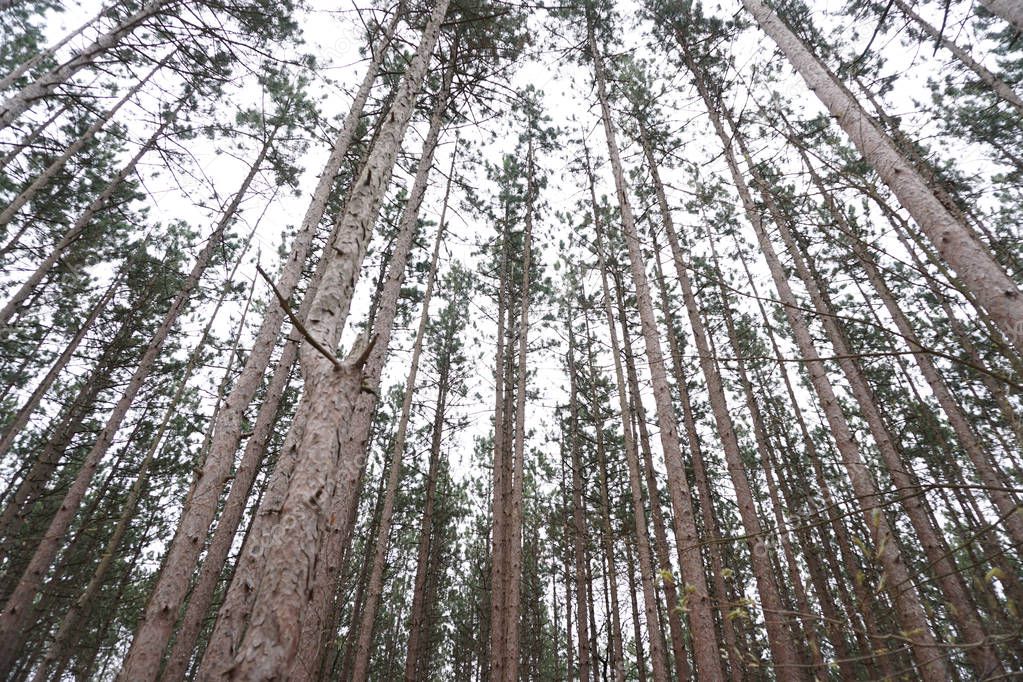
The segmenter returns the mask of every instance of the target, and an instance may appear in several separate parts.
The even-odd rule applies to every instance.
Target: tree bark
[[[632,273],[635,281],[637,299],[655,397],[661,439],[675,514],[675,531],[683,577],[687,584],[690,623],[693,633],[695,667],[701,679],[716,682],[724,679],[716,638],[710,600],[703,569],[689,488],[681,465],[682,459],[675,416],[665,370],[665,364],[658,337],[642,254],[625,183],[624,171],[620,160],[607,97],[603,62],[595,39],[592,17],[587,17],[588,48],[594,61],[594,72],[615,183]]]
[[[227,482],[241,435],[243,418],[260,384],[278,338],[286,314],[279,305],[269,305],[247,359],[212,428],[213,437],[208,454],[192,485],[192,491],[185,506],[155,585],[122,668],[121,678],[132,682],[153,679],[159,667],[159,660],[173,629],[178,607],[184,598],[206,536],[217,511],[217,503]],[[354,138],[361,116],[387,47],[393,37],[399,18],[396,13],[376,47],[366,74],[339,132],[277,282],[276,288],[287,300],[292,297],[299,282],[335,179]],[[272,419],[275,407],[265,418]]]
[[[949,212],[913,165],[900,153],[891,140],[870,118],[859,104],[820,60],[815,57],[795,34],[760,0],[742,0],[743,4],[761,27],[777,44],[816,95],[829,110],[860,152],[914,218],[919,227],[978,300],[1018,352],[1023,352],[1023,298],[1015,281],[1008,276],[989,251],[973,234],[969,228]],[[1023,27],[1023,12],[1004,0],[986,0],[986,4],[997,12],[1005,10],[1007,16],[1019,18]]]

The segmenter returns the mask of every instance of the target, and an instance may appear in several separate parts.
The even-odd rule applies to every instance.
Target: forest
[[[0,0],[0,680],[231,681],[684,682],[925,680],[1023,680],[1023,1],[996,0]]]

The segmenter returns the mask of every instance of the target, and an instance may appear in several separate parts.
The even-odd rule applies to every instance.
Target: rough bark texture
[[[743,0],[743,4],[765,32],[774,40],[811,89],[826,106],[866,160],[890,188],[943,258],[971,291],[1018,352],[1023,352],[1023,298],[1016,283],[1003,269],[967,226],[950,213],[918,171],[898,150],[887,135],[874,123],[856,100],[788,27],[760,0]],[[1006,16],[1018,17],[1023,13],[1018,4],[1002,0],[987,0],[986,4],[996,12],[1004,9]]]
[[[209,529],[217,511],[217,504],[228,478],[241,435],[243,417],[260,384],[276,343],[285,315],[280,306],[270,305],[266,312],[247,359],[213,426],[213,438],[207,457],[197,475],[160,573],[122,669],[122,678],[131,681],[152,679],[159,667],[159,660],[171,634],[179,605],[183,599]],[[381,39],[320,176],[301,226],[275,287],[286,298],[290,298],[298,285],[333,184],[354,138],[359,120],[386,50],[398,22],[395,15]]]
[[[305,614],[313,596],[308,589],[315,577],[322,531],[328,521],[325,513],[332,505],[337,477],[328,474],[351,467],[359,453],[343,453],[343,462],[337,459],[344,426],[339,417],[350,413],[358,396],[337,389],[342,385],[350,385],[353,376],[361,372],[361,363],[342,363],[322,356],[307,338],[299,353],[305,387],[284,449],[298,453],[284,502],[266,536],[248,539],[242,552],[263,557],[255,584],[245,586],[255,592],[250,622],[232,662],[218,674],[229,679],[270,680],[285,675],[295,656]],[[307,322],[308,333],[327,350],[337,347],[344,321],[340,312],[347,309],[365,250],[390,177],[448,7],[448,0],[440,0],[433,9],[414,58],[407,69],[375,145],[353,189],[339,224],[337,239],[329,243],[323,280],[312,302]]]

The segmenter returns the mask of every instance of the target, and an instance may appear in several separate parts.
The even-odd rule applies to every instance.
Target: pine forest
[[[1023,681],[1023,0],[0,0],[0,680],[455,682]]]

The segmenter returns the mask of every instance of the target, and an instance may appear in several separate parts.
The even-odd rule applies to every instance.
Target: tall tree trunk
[[[903,14],[915,24],[922,32],[952,53],[961,63],[975,74],[980,80],[991,88],[997,96],[1011,104],[1019,113],[1023,113],[1023,99],[1015,92],[1011,86],[994,74],[975,59],[970,52],[945,36],[941,31],[930,24],[917,13],[912,8],[905,0],[892,0]]]
[[[375,619],[379,601],[382,595],[384,567],[390,540],[391,527],[405,449],[408,429],[419,366],[429,315],[429,307],[435,284],[440,247],[443,233],[443,216],[436,234],[431,257],[431,264],[421,307],[421,313],[413,345],[410,368],[406,381],[399,419],[391,451],[391,464],[384,495],[379,524],[375,537],[371,571],[369,577],[366,600],[363,609],[356,648],[352,679],[357,682],[367,679]],[[438,413],[442,422],[444,394],[443,387],[438,396]],[[410,631],[409,652],[416,634],[414,627]],[[424,178],[428,175],[428,164],[421,172]],[[426,504],[428,510],[432,505],[432,497],[428,497]],[[431,472],[434,468],[433,455],[431,450]],[[438,450],[440,445],[439,434],[436,438]],[[424,159],[433,155],[426,153]],[[452,171],[454,163],[454,154],[452,160]],[[424,509],[424,525],[426,513]]]
[[[717,111],[708,96],[699,73],[694,73],[715,129],[723,144],[726,161],[748,217],[754,228],[800,352],[804,360],[852,484],[867,525],[870,529],[903,630],[914,635],[910,638],[920,673],[925,680],[948,680],[948,670],[943,656],[937,656],[938,646],[892,530],[882,510],[876,483],[861,457],[860,450],[847,421],[799,306],[753,202],[749,188],[739,170],[729,137],[725,132]]]
[[[117,47],[121,40],[150,18],[157,16],[176,4],[176,0],[151,0],[131,15],[110,28],[82,50],[76,51],[72,57],[36,79],[0,103],[0,131],[6,128],[34,103],[51,95],[55,89],[84,68],[94,65],[98,57]]]
[[[890,138],[877,126],[860,105],[820,60],[816,58],[782,20],[760,0],[742,0],[743,4],[761,27],[775,42],[846,132],[856,147],[913,217],[922,231],[968,287],[1018,352],[1023,352],[1023,298],[1015,281],[1008,276],[989,251],[973,234],[969,227],[956,218],[941,202],[917,170],[898,150]],[[986,0],[986,5],[1020,19],[1019,26],[1023,27],[1023,10],[1010,8],[1010,3],[1004,0]]]
[[[510,510],[508,517],[508,549],[506,572],[504,616],[506,620],[504,658],[504,682],[519,682],[520,610],[522,567],[523,491],[525,444],[525,416],[528,367],[527,362],[530,302],[530,291],[534,203],[536,190],[534,177],[533,138],[530,130],[526,163],[527,167],[526,208],[523,239],[522,274],[518,328],[517,371],[513,457]]]
[[[649,144],[645,138],[643,146],[652,178],[663,223],[676,264],[676,274],[680,284],[702,371],[708,390],[711,409],[725,456],[727,469],[735,490],[740,516],[749,546],[751,565],[756,582],[774,664],[780,676],[795,680],[806,677],[801,662],[796,655],[791,631],[784,615],[786,611],[773,575],[770,556],[771,551],[757,513],[724,390],[724,383],[715,363],[688,271],[688,263],[675,230],[658,168]]]
[[[1014,0],[980,0],[981,4],[990,12],[995,15],[1000,17],[1011,24],[1018,31],[1023,32],[1023,8]]]
[[[624,682],[624,658],[620,618],[620,607],[618,591],[618,576],[614,556],[611,522],[609,510],[610,505],[607,478],[607,467],[604,431],[604,422],[597,392],[590,390],[590,415],[595,431],[595,449],[599,491],[600,537],[606,568],[610,601],[610,626],[609,630],[611,665],[614,670],[614,679],[618,682]],[[590,386],[594,387],[597,382],[597,367],[593,349],[593,341],[587,318],[586,327],[587,353],[590,373]],[[628,413],[623,413],[623,425],[627,428],[631,427]]]
[[[870,255],[867,245],[858,236],[810,163],[805,151],[799,147],[800,155],[830,214],[846,237],[845,242],[860,262],[870,283],[893,320],[900,335],[913,351],[912,355],[924,378],[949,422],[961,446],[969,458],[994,505],[1002,516],[1006,531],[1016,547],[1023,547],[1023,513],[1018,500],[1013,498],[1010,483],[996,467],[984,449],[966,414],[957,401],[926,349],[920,341],[913,327],[881,273],[876,260]]]
[[[206,536],[217,511],[217,503],[227,482],[241,435],[244,415],[258,389],[278,338],[286,314],[280,306],[270,305],[266,312],[247,359],[212,428],[213,437],[207,457],[196,477],[159,575],[122,668],[122,678],[131,681],[152,679],[159,667],[158,661],[172,632],[179,604],[183,601]],[[396,29],[399,17],[396,13],[378,42],[366,74],[335,141],[276,285],[277,291],[288,300],[292,297],[299,282],[336,177],[355,136],[362,113],[386,50]],[[272,419],[275,407],[267,418]]]
[[[9,451],[17,437],[28,423],[30,418],[58,377],[68,364],[87,334],[123,284],[124,268],[116,274],[103,294],[94,305],[60,355],[56,358],[44,377],[38,383],[32,393],[21,406],[7,425],[2,437],[0,437],[0,462]],[[4,527],[4,523],[0,523],[0,528]]]
[[[294,661],[305,615],[313,597],[306,589],[320,557],[320,538],[328,520],[324,511],[331,509],[338,475],[358,464],[359,452],[338,452],[343,428],[342,416],[350,413],[358,396],[338,389],[359,382],[363,362],[341,362],[320,352],[332,354],[339,341],[344,320],[337,312],[348,307],[358,271],[389,179],[447,11],[448,0],[438,0],[425,27],[418,49],[401,82],[376,144],[355,184],[339,224],[338,236],[324,255],[327,265],[307,318],[307,338],[299,354],[305,388],[284,448],[298,453],[284,502],[266,536],[250,537],[243,552],[262,556],[262,564],[251,587],[254,591],[252,615],[233,662],[214,661],[220,675],[256,680],[282,677]]]
[[[586,682],[590,679],[589,624],[584,585],[587,559],[586,548],[588,537],[586,530],[582,470],[582,463],[580,453],[580,426],[577,369],[575,357],[575,339],[571,307],[567,311],[568,347],[566,359],[570,382],[568,447],[571,453],[573,522],[572,522],[575,569],[578,653],[579,659],[579,681]],[[568,672],[571,676],[571,665]]]
[[[688,600],[690,621],[693,632],[695,666],[701,679],[713,682],[724,679],[715,633],[711,604],[703,569],[689,488],[681,465],[682,459],[677,427],[656,326],[639,239],[627,194],[624,172],[619,156],[606,90],[604,67],[594,34],[593,19],[587,17],[588,39],[608,146],[632,273],[635,281],[637,300],[654,391],[661,439],[674,509],[676,539],[683,576],[691,593]]]
[[[65,495],[57,512],[52,519],[17,587],[8,600],[0,617],[0,672],[6,674],[13,662],[27,623],[33,616],[32,602],[50,566],[60,547],[98,468],[114,439],[135,398],[151,372],[171,330],[199,282],[224,236],[270,148],[273,137],[273,133],[265,141],[248,173],[197,257],[193,266],[149,342],[142,357],[75,478]]]
[[[603,241],[603,229],[597,209],[595,185],[587,155],[587,165],[592,216],[594,223],[595,243],[601,275],[601,287],[602,303],[609,331],[619,398],[619,409],[622,416],[625,452],[628,471],[635,534],[644,594],[644,606],[649,640],[651,665],[654,682],[661,682],[670,679],[665,662],[666,651],[658,614],[656,587],[658,580],[649,543],[638,453],[630,418],[633,412],[630,408],[622,367],[621,356],[607,279],[608,270]],[[648,487],[648,493],[655,518],[655,534],[659,551],[658,558],[662,571],[671,571],[663,529],[663,517],[657,527],[656,518],[660,513],[659,499],[655,498],[656,487]],[[685,652],[672,629],[677,665],[682,679],[688,679],[690,673]],[[677,601],[674,597],[674,584],[662,578],[666,591],[670,590],[674,603],[670,608],[677,609]],[[626,348],[630,344],[623,326]],[[638,393],[633,392],[633,399],[638,401]],[[676,610],[675,620],[680,621]],[[618,313],[624,317],[624,310]]]
[[[972,602],[944,539],[931,521],[928,501],[910,467],[903,459],[885,422],[875,396],[855,361],[844,332],[837,320],[829,296],[790,231],[787,220],[771,196],[769,188],[754,164],[743,139],[733,122],[733,136],[765,201],[794,264],[796,272],[807,288],[814,309],[821,317],[830,342],[838,357],[838,363],[849,383],[853,395],[868,426],[901,498],[902,506],[914,528],[939,585],[949,602],[951,616],[968,647],[965,652],[978,676],[1005,673]]]
[[[312,590],[326,597],[324,616],[306,616],[296,665],[304,666],[321,656],[327,639],[335,635],[326,629],[336,627],[332,614],[339,618],[342,605],[336,602],[336,583],[340,576],[357,510],[359,492],[364,474],[373,417],[408,260],[418,228],[418,219],[442,126],[444,121],[457,62],[458,39],[452,42],[447,68],[435,100],[417,173],[398,229],[398,233],[375,306],[371,336],[359,374],[347,377],[348,384],[341,382],[339,389],[357,397],[347,422],[339,452],[351,458],[338,470],[329,522],[320,538],[327,560],[319,563]],[[312,627],[318,620],[320,629],[315,635]],[[318,666],[309,673],[315,676]],[[293,671],[292,675],[306,674]]]

